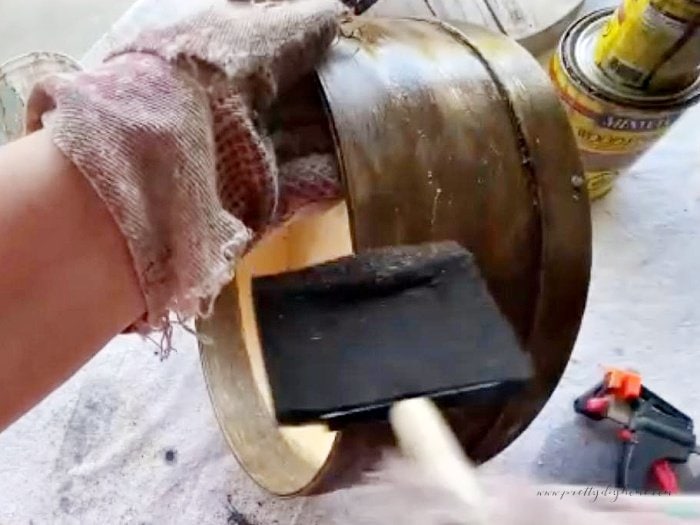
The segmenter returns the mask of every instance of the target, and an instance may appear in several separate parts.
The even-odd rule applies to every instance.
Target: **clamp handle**
[[[651,392],[644,389],[642,400],[635,409],[634,416],[629,428],[628,439],[623,440],[623,451],[621,459],[618,464],[617,479],[618,486],[627,489],[644,490],[647,486],[650,474],[654,474],[662,489],[671,492],[677,489],[675,478],[668,463],[685,463],[695,448],[696,439],[693,430],[692,420]]]
[[[679,489],[670,463],[685,463],[691,453],[695,452],[696,444],[692,419],[642,385],[640,376],[633,372],[612,369],[607,372],[604,380],[574,401],[574,411],[595,421],[610,419],[624,426],[619,435],[622,441],[622,454],[617,467],[616,482],[617,486],[624,489],[643,490],[648,486],[649,477],[653,474],[662,489],[672,493]],[[626,405],[629,415],[621,418],[618,413],[610,413],[610,407],[619,404]]]
[[[622,456],[618,464],[616,476],[616,485],[624,489],[635,490],[644,490],[648,487],[650,478],[654,478],[662,490],[675,494],[678,490],[677,482],[669,463],[682,463],[686,461],[688,456],[687,449],[669,443],[667,439],[657,436],[653,433],[641,431],[634,439],[639,442],[628,441],[623,443],[622,450]]]

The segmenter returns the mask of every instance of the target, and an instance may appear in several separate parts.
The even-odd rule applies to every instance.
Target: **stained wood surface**
[[[512,37],[534,54],[540,54],[554,45],[568,24],[572,22],[580,11],[584,0],[379,0],[366,14],[373,16],[402,17],[436,17],[442,20],[473,23]]]

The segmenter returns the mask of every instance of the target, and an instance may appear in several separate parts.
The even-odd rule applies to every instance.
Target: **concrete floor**
[[[201,372],[195,339],[178,329],[174,343],[178,351],[162,364],[153,354],[153,346],[131,335],[116,338],[73,378],[0,436],[0,524],[176,524],[219,525],[234,523],[309,525],[314,502],[295,499],[282,501],[260,491],[236,463],[216,423]],[[613,428],[589,424],[572,414],[571,400],[599,380],[605,365],[639,369],[648,386],[700,422],[700,362],[697,351],[700,336],[700,281],[697,277],[700,257],[700,133],[700,105],[686,115],[662,141],[616,184],[614,192],[593,206],[594,260],[588,307],[572,359],[552,399],[528,430],[506,451],[484,466],[483,472],[527,476],[542,482],[608,486],[612,481],[618,451]],[[0,0],[0,61],[32,49],[57,50],[81,57],[133,1],[129,0]],[[124,20],[119,31],[158,21],[209,0],[140,0],[141,7]],[[700,459],[696,458],[682,471],[685,490],[700,491]],[[616,0],[588,0],[591,7]],[[342,505],[343,493],[334,495]]]
[[[0,47],[0,63],[19,54],[35,50],[58,51],[80,58],[111,25],[124,13],[134,0],[112,0],[108,1],[82,0],[0,0],[0,33],[2,40]]]

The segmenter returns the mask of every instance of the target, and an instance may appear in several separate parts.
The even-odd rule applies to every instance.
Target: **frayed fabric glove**
[[[228,4],[206,10],[177,24],[145,32],[111,53],[101,65],[89,71],[48,77],[35,87],[28,105],[28,132],[47,126],[55,144],[90,182],[126,239],[147,308],[147,315],[131,328],[144,332],[167,327],[171,311],[183,318],[206,313],[220,289],[230,281],[235,263],[266,232],[309,204],[342,198],[331,140],[320,104],[308,89],[299,89],[299,81],[309,76],[336,36],[340,4],[333,0],[294,0],[242,5]],[[282,129],[270,130],[271,113],[284,124]]]

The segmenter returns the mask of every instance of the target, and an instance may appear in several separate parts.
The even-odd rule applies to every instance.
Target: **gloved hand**
[[[545,486],[526,480],[486,474],[470,465],[471,474],[478,489],[469,500],[462,497],[414,463],[402,458],[390,457],[364,484],[345,490],[342,498],[332,498],[322,507],[321,522],[328,525],[387,525],[391,524],[412,525],[683,525],[700,524],[700,496],[639,495],[624,494],[616,488],[568,486]]]
[[[314,68],[336,35],[339,6],[334,0],[294,0],[242,6],[231,4],[208,10],[172,26],[146,32],[112,52],[100,66],[87,72],[49,77],[36,86],[28,104],[28,131],[49,126],[55,145],[77,166],[104,202],[126,240],[147,306],[147,315],[135,326],[143,331],[166,327],[171,310],[183,318],[206,313],[221,288],[231,279],[234,263],[266,232],[309,203],[337,199],[341,193],[330,137],[316,92],[297,88],[298,98],[291,89]],[[283,126],[273,134],[268,126],[273,115]],[[271,111],[280,98],[285,100]]]
[[[425,398],[400,401],[392,407],[389,418],[404,458],[389,456],[384,463],[364,484],[346,490],[343,498],[330,498],[321,508],[321,522],[334,525],[381,525],[399,523],[403,525],[668,525],[686,523],[700,523],[700,498],[663,495],[641,496],[626,494],[615,488],[563,486],[538,486],[531,482],[486,474],[476,468],[464,454],[458,441],[435,405]]]

